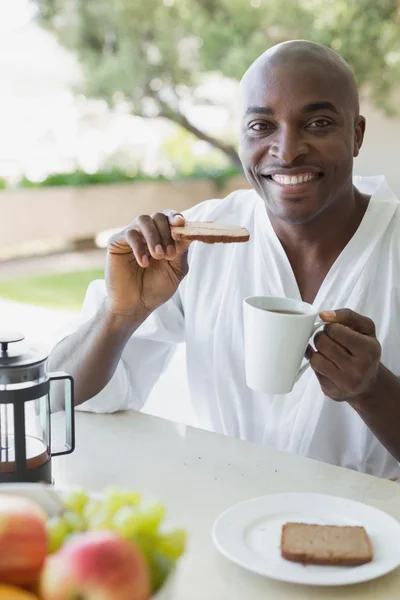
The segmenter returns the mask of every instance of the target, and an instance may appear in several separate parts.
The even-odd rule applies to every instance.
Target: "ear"
[[[354,147],[353,156],[356,157],[358,156],[363,142],[365,131],[366,125],[366,121],[364,117],[360,115],[357,118],[354,125]]]

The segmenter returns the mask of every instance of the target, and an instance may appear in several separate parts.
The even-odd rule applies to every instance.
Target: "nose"
[[[294,163],[297,158],[308,153],[308,147],[300,132],[288,128],[284,129],[282,128],[274,134],[274,138],[271,142],[269,154],[281,162],[288,165]]]

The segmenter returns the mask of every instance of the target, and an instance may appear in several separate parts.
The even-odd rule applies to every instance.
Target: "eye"
[[[329,119],[324,118],[320,118],[318,119],[317,119],[308,124],[308,127],[311,128],[325,128],[333,124]]]
[[[253,122],[255,123],[250,123],[249,128],[250,130],[258,132],[265,131],[269,131],[273,129],[273,125],[271,123],[265,122]]]

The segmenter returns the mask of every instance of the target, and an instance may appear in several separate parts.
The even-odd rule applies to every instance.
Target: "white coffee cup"
[[[290,393],[297,381],[309,366],[309,361],[305,359],[305,352],[308,344],[313,335],[325,323],[316,321],[318,312],[311,304],[293,299],[263,296],[252,296],[244,299],[244,326],[246,382],[251,389],[273,395]],[[301,366],[303,359],[305,363]]]

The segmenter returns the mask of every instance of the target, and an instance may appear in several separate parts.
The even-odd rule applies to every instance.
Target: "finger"
[[[340,309],[333,311],[324,311],[320,313],[320,316],[324,321],[332,323],[338,323],[354,330],[362,334],[371,336],[375,336],[376,331],[374,322],[369,318],[361,315],[349,309]]]
[[[352,360],[352,355],[340,344],[329,337],[325,331],[317,333],[314,339],[314,345],[318,352],[319,352],[333,363],[335,364],[338,369],[342,371],[348,368],[349,360]]]
[[[310,359],[310,364],[314,371],[319,374],[323,375],[334,382],[339,379],[341,373],[335,364],[326,357],[320,353],[314,351],[314,352]]]
[[[152,218],[148,215],[141,215],[136,221],[136,227],[142,235],[146,243],[151,256],[155,259],[159,260],[164,258],[164,252],[161,237],[157,227],[155,223]]]
[[[108,252],[115,254],[126,254],[131,252],[132,250],[130,245],[126,238],[126,230],[122,230],[117,233],[112,235],[108,240],[107,247]]]
[[[366,348],[372,343],[377,341],[375,338],[357,332],[343,325],[336,323],[331,323],[325,326],[324,331],[328,337],[346,349],[351,355],[356,356],[365,353]]]
[[[134,234],[131,238],[130,229],[124,229],[113,235],[109,238],[107,246],[107,252],[111,254],[116,254],[120,255],[127,254],[134,254],[135,258],[140,265],[145,267],[149,265],[148,256],[148,249],[142,237],[137,231],[135,233],[140,237],[136,238]]]
[[[149,264],[148,252],[148,248],[144,239],[142,235],[135,229],[131,229],[126,232],[125,237],[131,248],[135,258],[137,262],[141,267],[146,268]]]
[[[161,243],[165,257],[165,258],[170,259],[174,258],[176,253],[175,244],[173,238],[172,240],[169,218],[168,220],[168,216],[162,213],[155,213],[152,217],[155,224],[159,232],[161,240]]]
[[[325,376],[319,373],[315,372],[315,374],[320,384],[321,389],[324,394],[332,399],[341,400],[343,394],[335,383]]]

